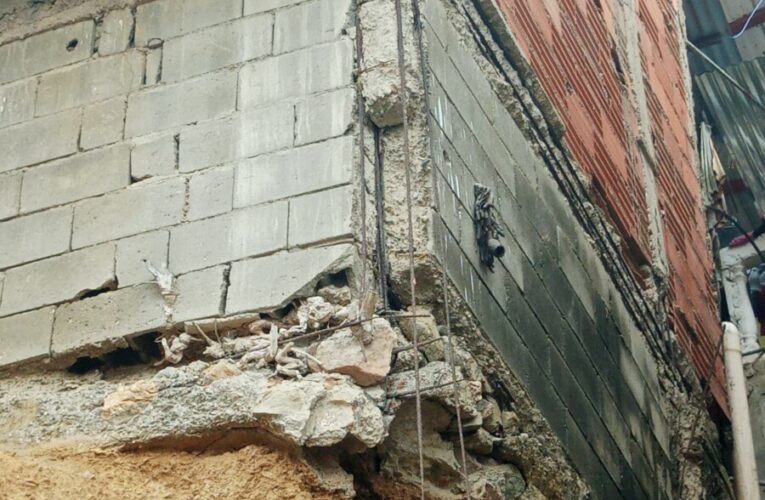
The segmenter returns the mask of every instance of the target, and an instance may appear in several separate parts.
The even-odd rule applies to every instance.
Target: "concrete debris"
[[[328,285],[321,288],[316,293],[327,302],[343,306],[347,306],[352,300],[350,287],[346,286],[339,287],[334,285]]]
[[[486,398],[479,402],[477,406],[483,419],[482,427],[491,434],[498,435],[502,432],[503,427],[502,420],[502,412],[497,403],[491,398]]]
[[[238,367],[227,360],[221,360],[207,367],[201,372],[204,378],[203,385],[208,385],[222,379],[235,376],[241,375],[242,371]]]
[[[389,373],[392,352],[397,336],[385,319],[377,318],[372,321],[371,342],[366,345],[353,334],[350,328],[338,330],[329,337],[312,346],[311,350],[325,371],[345,374],[351,376],[357,384],[363,387],[371,386],[382,382]]]
[[[520,471],[515,467],[508,464],[501,465],[485,465],[470,474],[471,496],[473,498],[484,500],[505,500],[518,498],[522,496],[526,489],[526,484]]]
[[[333,305],[325,301],[325,299],[319,296],[307,298],[303,304],[297,309],[297,315],[300,327],[304,329],[317,329],[326,326],[334,316],[335,310]]]
[[[414,318],[403,318],[399,321],[399,325],[404,336],[412,343],[414,339],[414,330],[417,329],[418,341],[420,344],[440,337],[438,326],[429,308],[421,306],[417,307],[415,312],[410,305],[406,312],[418,316]],[[429,361],[443,361],[445,358],[444,345],[445,341],[435,341],[419,348],[426,356]]]
[[[142,380],[134,383],[128,386],[119,386],[117,390],[105,397],[101,409],[101,415],[106,419],[118,414],[131,413],[135,412],[155,398],[159,389],[155,382]]]
[[[493,436],[482,428],[478,428],[475,432],[464,436],[465,449],[478,455],[491,455],[495,443],[501,440]]]
[[[184,352],[188,349],[194,339],[192,336],[186,333],[181,333],[169,341],[165,336],[160,339],[160,344],[162,349],[163,359],[159,364],[166,362],[172,364],[177,364],[182,361]]]

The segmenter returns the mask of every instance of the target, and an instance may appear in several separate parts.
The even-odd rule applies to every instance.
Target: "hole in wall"
[[[69,41],[66,46],[67,51],[72,51],[78,46],[79,40],[77,39],[73,39]]]
[[[135,366],[143,364],[150,364],[161,359],[161,352],[156,340],[160,335],[154,332],[132,338],[128,340],[129,347],[120,348],[97,356],[82,356],[66,369],[71,374],[83,375],[96,370],[105,371],[122,367]]]

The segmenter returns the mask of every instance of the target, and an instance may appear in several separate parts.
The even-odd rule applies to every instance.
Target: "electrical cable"
[[[764,0],[759,0],[759,1],[747,19],[744,25],[741,29],[736,35],[732,35],[731,38],[736,39],[740,37],[747,30],[750,23],[755,14],[757,13],[763,3]]]

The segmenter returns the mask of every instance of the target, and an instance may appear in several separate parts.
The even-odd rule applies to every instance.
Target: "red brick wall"
[[[618,0],[498,0],[519,43],[566,126],[566,143],[592,182],[600,205],[624,239],[623,251],[636,275],[640,265],[651,262],[643,170],[637,144],[639,133],[636,111],[629,100],[629,78],[622,77],[615,61],[617,57],[626,72],[626,56],[620,53],[613,12]],[[706,242],[703,216],[700,207],[700,192],[694,161],[693,132],[688,113],[691,97],[686,94],[680,54],[679,2],[672,0],[638,0],[633,22],[638,23],[641,60],[657,166],[656,180],[669,268],[671,310],[670,319],[682,345],[690,355],[699,373],[705,375],[720,332],[711,280],[713,264]],[[715,383],[714,392],[721,403],[724,397],[721,384]]]

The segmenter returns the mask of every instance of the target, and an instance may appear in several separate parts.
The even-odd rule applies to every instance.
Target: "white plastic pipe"
[[[723,279],[723,285],[727,300],[731,321],[738,326],[744,348],[747,352],[759,348],[757,321],[747,291],[747,279],[743,265],[740,261],[735,261],[727,265],[723,265],[722,271]]]
[[[724,331],[723,344],[725,369],[733,437],[733,460],[737,498],[741,500],[756,500],[760,499],[757,467],[755,457],[752,432],[747,398],[746,381],[743,368],[741,346],[741,338],[737,328],[733,323],[723,322]]]

